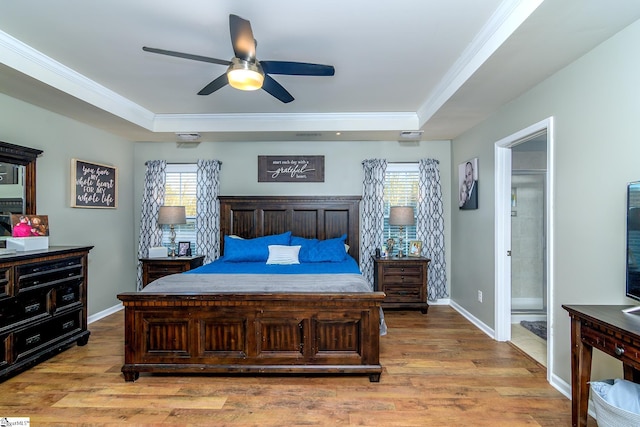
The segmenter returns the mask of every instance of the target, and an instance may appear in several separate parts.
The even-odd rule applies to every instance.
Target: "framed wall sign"
[[[75,159],[71,159],[71,207],[82,208],[117,208],[117,167],[91,162]]]
[[[293,156],[284,155],[280,156],[258,156],[258,182],[324,182],[324,156]]]

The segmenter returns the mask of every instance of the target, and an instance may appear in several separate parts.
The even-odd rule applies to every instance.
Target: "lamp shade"
[[[163,225],[167,225],[186,224],[186,211],[184,206],[161,206],[159,209],[158,224]]]
[[[411,225],[415,224],[414,211],[413,207],[403,206],[392,206],[390,208],[389,225],[404,226]]]

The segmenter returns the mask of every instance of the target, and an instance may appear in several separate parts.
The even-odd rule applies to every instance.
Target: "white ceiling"
[[[95,126],[132,140],[153,141],[176,141],[176,132],[198,132],[205,141],[267,140],[398,140],[400,130],[425,130],[422,139],[453,139],[525,91],[636,20],[640,18],[640,0],[398,0],[390,2],[363,0],[267,0],[184,0],[180,2],[157,0],[112,0],[99,2],[82,0],[23,0],[0,2],[0,92]],[[196,93],[225,70],[225,66],[144,52],[141,48],[147,46],[228,60],[233,56],[228,17],[232,12],[250,21],[257,42],[257,60],[286,60],[334,65],[335,77],[272,76],[294,96],[295,100],[285,105],[264,91],[242,92],[227,86],[205,97]]]

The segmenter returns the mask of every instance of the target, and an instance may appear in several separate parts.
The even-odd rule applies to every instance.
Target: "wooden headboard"
[[[359,262],[359,208],[361,196],[219,196],[221,214],[220,241],[221,254],[224,254],[224,235],[237,235],[244,238],[252,238],[292,231],[292,235],[308,238],[326,239],[338,237],[347,233],[346,243],[350,246],[349,254]]]

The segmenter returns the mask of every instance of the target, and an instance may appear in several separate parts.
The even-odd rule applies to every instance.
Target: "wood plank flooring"
[[[88,346],[72,348],[39,365],[0,384],[0,417],[30,417],[31,426],[120,426],[124,425],[221,426],[488,426],[571,426],[571,402],[546,382],[545,368],[510,344],[493,341],[451,308],[446,306],[431,306],[427,316],[419,312],[387,311],[385,315],[389,330],[388,335],[381,337],[381,363],[384,369],[380,383],[370,383],[367,376],[256,376],[152,375],[143,373],[135,384],[125,382],[120,371],[123,360],[123,311],[119,312],[90,325],[91,335]],[[595,421],[589,418],[589,426],[596,426]]]

